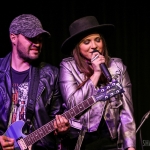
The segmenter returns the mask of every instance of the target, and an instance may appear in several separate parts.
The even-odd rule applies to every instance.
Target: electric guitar
[[[16,150],[22,150],[31,149],[32,145],[39,140],[50,133],[54,130],[53,124],[54,124],[55,119],[53,119],[53,120],[47,123],[38,129],[27,135],[26,135],[22,133],[22,129],[25,123],[23,120],[17,121],[11,124],[7,130],[4,135],[14,139],[15,141],[14,145],[15,149]],[[98,101],[105,101],[114,96],[118,94],[120,94],[124,92],[123,88],[119,82],[115,80],[110,83],[102,88],[100,88],[96,95],[94,95],[83,101],[74,107],[62,114],[60,114],[66,118],[66,119],[70,119],[76,116],[91,106]]]

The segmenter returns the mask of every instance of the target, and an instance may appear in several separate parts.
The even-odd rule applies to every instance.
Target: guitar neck
[[[50,133],[54,130],[53,124],[54,124],[55,119],[53,119],[53,120],[49,122],[33,132],[28,135],[24,138],[24,142],[25,142],[27,146],[29,146],[33,144],[45,136]],[[76,116],[77,115],[85,110],[89,107],[96,102],[93,96],[91,97],[77,105],[73,108],[72,108],[61,115],[63,116],[67,119],[69,119]]]

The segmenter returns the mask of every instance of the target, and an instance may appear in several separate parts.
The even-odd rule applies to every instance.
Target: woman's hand
[[[100,77],[102,73],[100,66],[101,63],[105,63],[105,57],[98,52],[94,52],[92,55],[91,62],[93,69],[94,73],[93,74],[90,78],[94,85],[96,87]]]
[[[94,72],[101,72],[100,64],[103,63],[105,63],[105,57],[98,52],[94,52],[91,59],[91,63],[93,67]]]

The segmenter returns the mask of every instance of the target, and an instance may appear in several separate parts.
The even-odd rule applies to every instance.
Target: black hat
[[[99,23],[95,17],[93,16],[88,16],[84,17],[74,21],[70,26],[69,28],[70,36],[70,37],[65,40],[62,45],[61,48],[62,53],[67,54],[69,54],[80,40],[89,34],[93,32],[97,32],[103,35],[104,36],[112,33],[113,30],[114,32],[114,25],[110,24],[99,24]]]
[[[38,35],[40,34],[44,34],[42,33],[49,35],[50,37],[50,33],[48,31],[44,30],[40,21],[38,18],[31,14],[23,14],[21,15],[20,15],[13,19],[10,25],[9,30],[10,33],[18,34],[22,34],[24,36],[29,38],[33,38]]]

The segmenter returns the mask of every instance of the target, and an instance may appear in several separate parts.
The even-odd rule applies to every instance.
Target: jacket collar
[[[0,68],[0,70],[2,70],[6,72],[6,71],[11,69],[10,68],[11,64],[10,66],[11,60],[11,53],[12,55],[11,51],[10,53],[5,56],[5,57],[1,59]]]

